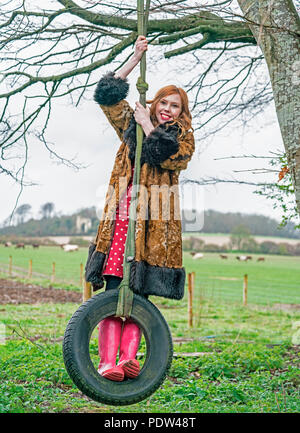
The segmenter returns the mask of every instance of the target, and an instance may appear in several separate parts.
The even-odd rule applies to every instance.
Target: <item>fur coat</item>
[[[182,263],[181,215],[179,201],[178,180],[180,171],[186,168],[194,151],[194,139],[192,131],[186,132],[183,137],[179,138],[179,128],[177,124],[172,125],[164,124],[156,127],[143,141],[140,178],[140,189],[138,199],[135,239],[135,256],[130,268],[130,287],[134,293],[142,295],[154,295],[174,299],[180,299],[184,296],[185,272]],[[97,86],[94,97],[95,101],[99,104],[121,141],[121,145],[117,151],[107,193],[102,217],[100,221],[96,238],[90,247],[86,267],[86,281],[91,282],[95,291],[104,285],[102,272],[107,259],[114,231],[114,216],[120,199],[125,192],[131,177],[136,145],[136,124],[133,114],[133,110],[125,99],[129,89],[127,81],[120,78],[115,78],[112,72],[102,77]]]

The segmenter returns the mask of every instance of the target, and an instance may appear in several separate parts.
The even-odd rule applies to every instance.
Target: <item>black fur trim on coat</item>
[[[134,261],[131,265],[130,270],[130,287],[134,293],[141,295],[152,295],[165,297],[167,298],[180,300],[184,297],[185,275],[185,268],[171,268],[155,266],[151,266],[145,262],[138,262]]]
[[[91,283],[94,291],[101,289],[104,285],[104,279],[102,273],[104,263],[106,256],[105,254],[95,250],[96,246],[95,244],[91,244],[89,248],[88,257],[85,268],[85,280]]]
[[[174,124],[175,125],[162,124],[157,127],[150,133],[148,137],[144,137],[141,158],[141,166],[146,162],[151,166],[158,166],[172,155],[178,152],[179,144],[177,139],[178,131],[178,125]],[[136,146],[136,122],[134,116],[133,116],[126,131],[124,133],[124,141],[129,147],[129,158],[134,162]]]
[[[113,105],[126,98],[129,90],[129,85],[127,79],[117,78],[114,77],[114,72],[109,72],[102,77],[98,83],[94,95],[94,99],[98,104],[102,105],[109,106]]]
[[[174,129],[171,125],[167,130],[164,125],[160,125],[152,131],[143,141],[143,146],[144,156],[147,163],[151,166],[156,166],[163,162],[171,156],[178,152],[179,144],[177,140],[177,135],[178,129],[176,126],[176,136],[174,133]]]

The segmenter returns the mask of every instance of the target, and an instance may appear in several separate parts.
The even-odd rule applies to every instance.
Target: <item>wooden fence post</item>
[[[188,324],[190,328],[193,327],[193,295],[194,283],[194,279],[195,273],[193,272],[188,274]]]
[[[8,274],[11,278],[12,274],[12,257],[10,254],[9,259],[9,267]]]
[[[80,263],[80,287],[83,287],[83,265],[84,264]]]
[[[83,302],[87,301],[90,297],[91,299],[92,294],[92,290],[91,283],[84,281],[83,292]]]
[[[247,306],[248,292],[248,275],[246,274],[244,275],[243,290],[243,305],[246,306]]]
[[[29,262],[28,277],[28,279],[31,279],[32,277],[32,259],[30,259]]]
[[[50,279],[51,283],[54,283],[55,279],[55,270],[56,264],[54,261],[52,264],[52,270],[51,281]]]

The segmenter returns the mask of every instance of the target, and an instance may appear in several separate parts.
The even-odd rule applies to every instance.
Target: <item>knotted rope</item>
[[[140,161],[142,149],[142,145],[144,134],[142,127],[137,123],[136,136],[136,140],[135,165],[132,191],[130,208],[129,209],[129,220],[128,229],[125,247],[123,267],[123,278],[119,288],[119,292],[118,303],[116,312],[116,316],[123,317],[130,317],[132,309],[133,297],[133,293],[130,287],[130,267],[135,255],[135,230],[137,203],[137,199],[139,190],[140,176],[140,170],[141,166]],[[147,0],[145,10],[144,7],[144,0],[137,0],[138,24],[138,35],[147,35],[147,27],[150,4],[150,0]],[[137,81],[136,86],[140,96],[140,102],[145,108],[146,104],[146,93],[148,89],[148,85],[145,80],[146,70],[146,56],[144,52],[140,62],[140,75]]]
[[[139,76],[136,85],[136,87],[140,94],[141,95],[145,95],[148,89],[148,85],[141,76]]]

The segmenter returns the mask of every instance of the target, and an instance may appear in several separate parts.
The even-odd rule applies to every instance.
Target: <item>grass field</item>
[[[242,302],[243,276],[248,274],[248,303],[270,305],[277,303],[300,303],[300,257],[265,255],[265,262],[257,262],[257,256],[252,254],[253,260],[246,262],[240,262],[235,259],[237,254],[228,254],[228,260],[221,260],[218,253],[206,253],[202,260],[193,260],[189,253],[184,253],[184,264],[187,273],[194,271],[196,275],[195,295],[200,298],[222,300],[237,302]],[[87,255],[87,248],[80,248],[78,252],[67,253],[58,247],[42,247],[35,249],[28,247],[24,250],[0,246],[0,270],[3,263],[8,269],[9,255],[13,257],[13,265],[25,269],[25,276],[28,268],[29,260],[33,261],[33,272],[49,275],[49,280],[52,270],[52,262],[56,263],[55,271],[57,285],[71,286],[79,288],[80,276],[80,263],[85,264]],[[38,276],[33,275],[33,280],[40,280]]]
[[[174,340],[174,349],[176,353],[189,352],[202,352],[200,357],[174,357],[170,372],[163,385],[148,399],[135,405],[122,407],[108,406],[93,401],[81,394],[68,377],[63,364],[61,342],[68,319],[78,306],[71,304],[1,305],[1,321],[6,327],[6,344],[0,345],[0,364],[1,372],[0,395],[0,412],[56,412],[121,413],[125,412],[166,413],[219,413],[224,412],[237,413],[250,412],[254,413],[291,412],[299,412],[299,391],[300,379],[299,346],[291,345],[292,324],[300,318],[295,312],[289,313],[268,309],[221,304],[204,303],[205,317],[194,329],[187,328],[186,309],[184,305],[175,309],[165,306],[159,307],[168,321]],[[182,343],[177,340],[185,338]]]
[[[255,261],[240,264],[231,254],[227,261],[220,259],[217,254],[205,254],[204,258],[196,262],[189,254],[185,254],[184,262],[187,272],[196,271],[194,310],[194,327],[189,329],[187,319],[187,297],[178,302],[156,297],[150,300],[157,305],[169,324],[174,343],[174,350],[178,356],[174,357],[171,369],[165,382],[149,399],[134,405],[119,407],[102,405],[91,400],[80,393],[68,376],[63,365],[61,343],[67,322],[80,304],[0,304],[0,322],[6,336],[0,345],[0,412],[54,412],[121,413],[125,412],[166,413],[222,413],[299,412],[299,396],[300,375],[299,346],[292,343],[296,331],[295,324],[300,321],[299,309],[284,310],[277,307],[275,303],[299,304],[300,259],[286,256],[265,256],[267,261],[260,263]],[[12,254],[14,265],[27,268],[29,259],[33,260],[33,271],[51,275],[52,262],[56,261],[56,276],[66,282],[59,287],[78,290],[79,270],[80,262],[85,263],[87,250],[82,248],[78,253],[67,254],[55,247],[43,247],[38,250],[28,248],[23,251],[0,247],[0,263],[8,263],[8,257]],[[247,307],[242,306],[242,293],[243,277],[247,272],[249,280],[249,303]],[[184,352],[202,352],[198,357],[179,356]],[[75,285],[70,285],[67,281],[75,281]]]
[[[51,247],[42,246],[36,250],[29,246],[24,249],[17,249],[13,247],[6,248],[0,245],[0,265],[4,264],[8,265],[10,254],[12,257],[13,265],[27,270],[29,265],[29,260],[32,260],[33,266],[33,272],[48,275],[49,279],[52,272],[52,264],[55,262],[56,281],[67,283],[71,282],[75,285],[79,286],[80,276],[80,263],[85,264],[87,256],[87,248],[80,248],[79,251],[67,253],[60,248],[55,246]],[[34,275],[33,275],[34,279],[39,279]]]
[[[300,303],[300,257],[295,257],[271,255],[265,255],[265,262],[257,262],[257,255],[252,255],[253,259],[251,261],[243,262],[236,260],[236,254],[228,254],[228,260],[221,260],[217,253],[206,253],[203,259],[197,261],[192,259],[189,254],[184,254],[184,263],[188,272],[195,271],[196,275],[196,287],[199,294],[205,298],[210,297],[214,297],[220,300],[234,301],[238,302],[242,302],[242,294],[243,278],[246,273],[248,276],[248,302],[258,304],[289,303]]]

